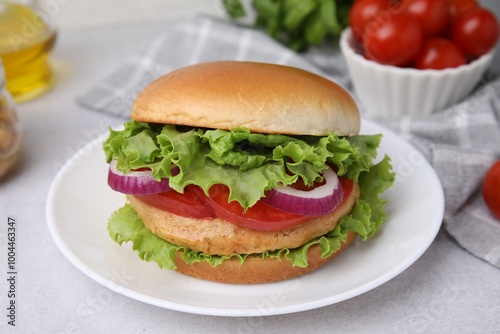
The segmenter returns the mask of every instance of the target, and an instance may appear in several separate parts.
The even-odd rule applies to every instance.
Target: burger
[[[131,118],[120,130],[111,130],[103,146],[109,167],[108,183],[111,188],[126,195],[125,205],[111,215],[108,225],[109,234],[118,244],[129,243],[142,259],[196,278],[225,283],[260,283],[284,280],[308,273],[326,264],[350,245],[356,237],[366,240],[373,236],[387,218],[384,209],[385,200],[379,196],[395,181],[388,156],[376,161],[381,135],[359,135],[360,115],[354,99],[339,85],[321,76],[293,67],[255,62],[220,61],[196,64],[172,71],[149,84],[134,101]]]

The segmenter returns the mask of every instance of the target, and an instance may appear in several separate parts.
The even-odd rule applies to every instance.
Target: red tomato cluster
[[[460,66],[488,52],[495,46],[499,33],[498,23],[494,15],[488,10],[480,6],[476,0],[357,0],[350,9],[349,18],[349,24],[355,39],[366,58],[382,64],[404,67],[410,66],[419,69],[441,69]]]

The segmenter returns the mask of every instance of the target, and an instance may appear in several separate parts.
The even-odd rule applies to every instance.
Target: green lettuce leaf
[[[384,208],[387,201],[379,196],[385,191],[392,186],[395,180],[395,175],[392,171],[389,157],[385,156],[382,161],[370,168],[368,172],[361,173],[359,177],[360,197],[357,201],[352,211],[347,216],[343,217],[340,224],[346,229],[354,231],[365,240],[373,236],[387,218]]]
[[[229,201],[237,201],[246,209],[252,206],[261,198],[267,190],[292,184],[300,177],[308,186],[322,179],[321,172],[331,164],[337,166],[338,174],[357,181],[362,172],[368,171],[376,154],[376,149],[381,139],[381,135],[363,136],[343,138],[331,133],[323,137],[306,136],[268,135],[252,133],[246,128],[241,127],[228,131],[157,125],[132,121],[125,124],[124,130],[118,131],[111,130],[108,138],[103,145],[107,162],[117,159],[117,168],[125,173],[133,169],[150,168],[157,181],[168,176],[170,186],[177,191],[182,193],[185,186],[192,184],[200,186],[206,193],[213,184],[226,184],[230,191]],[[174,176],[171,171],[173,166],[178,167],[179,173]]]

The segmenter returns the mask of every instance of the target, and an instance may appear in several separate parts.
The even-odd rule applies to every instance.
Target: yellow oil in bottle
[[[14,2],[0,0],[0,56],[4,64],[7,88],[16,102],[23,102],[34,98],[45,92],[53,85],[53,74],[48,61],[49,56],[55,43],[56,33],[54,29],[44,21],[42,17],[31,8]]]

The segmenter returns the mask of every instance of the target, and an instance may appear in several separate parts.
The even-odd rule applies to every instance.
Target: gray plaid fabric
[[[423,152],[435,169],[444,188],[446,205],[444,225],[449,234],[464,248],[476,256],[500,268],[500,224],[488,212],[481,197],[481,183],[485,172],[494,161],[500,157],[500,130],[499,126],[500,112],[500,80],[485,79],[481,87],[466,100],[448,109],[423,118],[402,118],[394,120],[376,120],[381,124],[395,131]],[[129,118],[132,103],[139,92],[153,79],[174,69],[199,62],[218,60],[248,60],[284,64],[301,68],[320,74],[334,80],[350,90],[351,86],[342,55],[335,46],[314,49],[304,54],[297,54],[283,47],[261,32],[203,16],[197,16],[179,24],[163,34],[142,54],[129,58],[106,77],[77,98],[77,102],[84,107],[125,118]]]
[[[462,102],[448,109],[423,118],[405,118],[384,122],[385,127],[390,127],[410,142],[422,152],[433,166],[437,173],[443,186],[445,197],[445,214],[444,225],[449,234],[466,250],[500,268],[500,222],[492,217],[485,206],[481,192],[484,174],[496,159],[500,158],[500,130],[499,126],[500,112],[500,79],[487,84]]]

